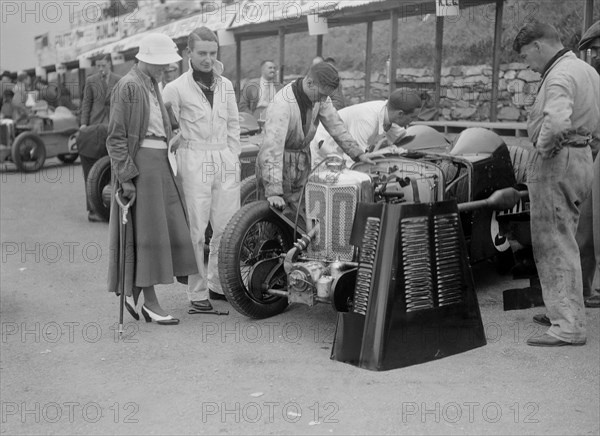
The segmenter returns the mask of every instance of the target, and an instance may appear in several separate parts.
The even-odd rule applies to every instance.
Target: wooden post
[[[370,101],[370,95],[371,85],[370,81],[372,72],[371,71],[372,69],[371,58],[373,42],[373,21],[367,21],[366,45],[365,66],[365,78],[364,101]]]
[[[72,95],[72,98],[80,98],[81,102],[83,100],[83,96],[84,88],[87,76],[86,73],[86,69],[84,68],[79,68],[78,71],[78,95]]]
[[[317,45],[316,50],[317,48],[316,56],[323,56],[323,35],[317,35]]]
[[[389,92],[390,94],[395,90],[396,86],[396,72],[398,61],[398,53],[397,49],[398,43],[398,18],[399,14],[397,9],[392,9],[390,16],[391,25],[390,48],[390,60],[389,83]]]
[[[495,122],[497,121],[497,110],[499,90],[499,80],[500,58],[503,12],[503,6],[504,0],[496,0],[495,28],[492,65],[492,83],[490,109],[490,121]]]
[[[240,36],[235,36],[236,42],[236,82],[235,91],[237,95],[239,100],[241,93],[242,68],[241,64],[242,50],[242,41]]]
[[[583,16],[582,29],[582,35],[593,23],[593,12],[594,0],[584,0]]]
[[[279,31],[279,81],[282,85],[284,82],[284,73],[285,51],[285,28],[280,26]]]
[[[436,108],[439,108],[440,104],[441,96],[441,76],[442,62],[443,40],[444,20],[444,16],[437,16],[436,19],[435,42],[434,67],[434,103]]]

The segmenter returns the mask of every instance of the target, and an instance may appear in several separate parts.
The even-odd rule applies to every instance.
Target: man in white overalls
[[[240,172],[239,155],[241,151],[239,117],[235,94],[231,81],[221,75],[224,66],[217,60],[218,40],[214,32],[205,27],[199,27],[188,36],[188,50],[190,58],[190,68],[182,76],[166,85],[164,91],[164,101],[171,104],[181,128],[181,140],[177,152],[177,166],[181,176],[190,224],[190,230],[199,273],[189,276],[188,297],[192,306],[200,310],[213,310],[209,299],[224,299],[217,268],[218,252],[221,236],[228,221],[240,207]],[[210,221],[213,232],[207,270],[204,264],[205,231]]]

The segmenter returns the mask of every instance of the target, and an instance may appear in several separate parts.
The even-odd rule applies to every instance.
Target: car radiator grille
[[[329,186],[324,184],[308,183],[306,191],[306,207],[308,226],[310,230],[316,222],[320,223],[320,230],[311,243],[307,251],[310,257],[332,260],[337,259],[352,261],[354,249],[349,242],[357,204],[358,190],[357,186]]]

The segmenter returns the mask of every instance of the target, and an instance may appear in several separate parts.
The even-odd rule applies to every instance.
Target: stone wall
[[[440,112],[438,119],[455,120],[489,121],[492,83],[492,68],[488,65],[478,65],[474,66],[456,66],[442,68]],[[527,116],[527,107],[533,103],[540,80],[540,75],[527,68],[525,64],[517,63],[500,65],[498,99],[497,106],[498,121],[525,121]],[[398,85],[425,90],[433,96],[434,82],[432,69],[401,68],[397,70]],[[358,71],[341,71],[340,75],[344,93],[349,104],[355,104],[364,101],[365,73]],[[381,71],[374,71],[371,76],[371,100],[388,98],[388,86],[385,73]]]

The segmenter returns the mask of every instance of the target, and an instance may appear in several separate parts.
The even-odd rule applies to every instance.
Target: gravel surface
[[[182,322],[177,326],[161,326],[133,320],[126,312],[126,337],[119,342],[115,329],[118,318],[118,299],[105,291],[107,258],[107,224],[87,222],[81,167],[60,164],[53,159],[37,174],[20,174],[9,164],[0,169],[0,215],[2,247],[0,312],[2,325],[0,384],[2,415],[1,434],[386,434],[550,434],[600,434],[600,395],[599,310],[587,308],[588,342],[584,347],[537,348],[526,346],[526,339],[544,331],[530,319],[543,308],[505,312],[502,308],[502,289],[525,286],[527,282],[497,275],[492,264],[477,265],[473,271],[488,344],[480,348],[432,362],[385,372],[373,372],[329,360],[337,316],[329,306],[306,307],[293,304],[280,316],[255,322],[238,314],[225,302],[214,302],[216,309],[230,311],[230,316],[188,315],[185,288],[179,284],[157,287],[162,306]]]

